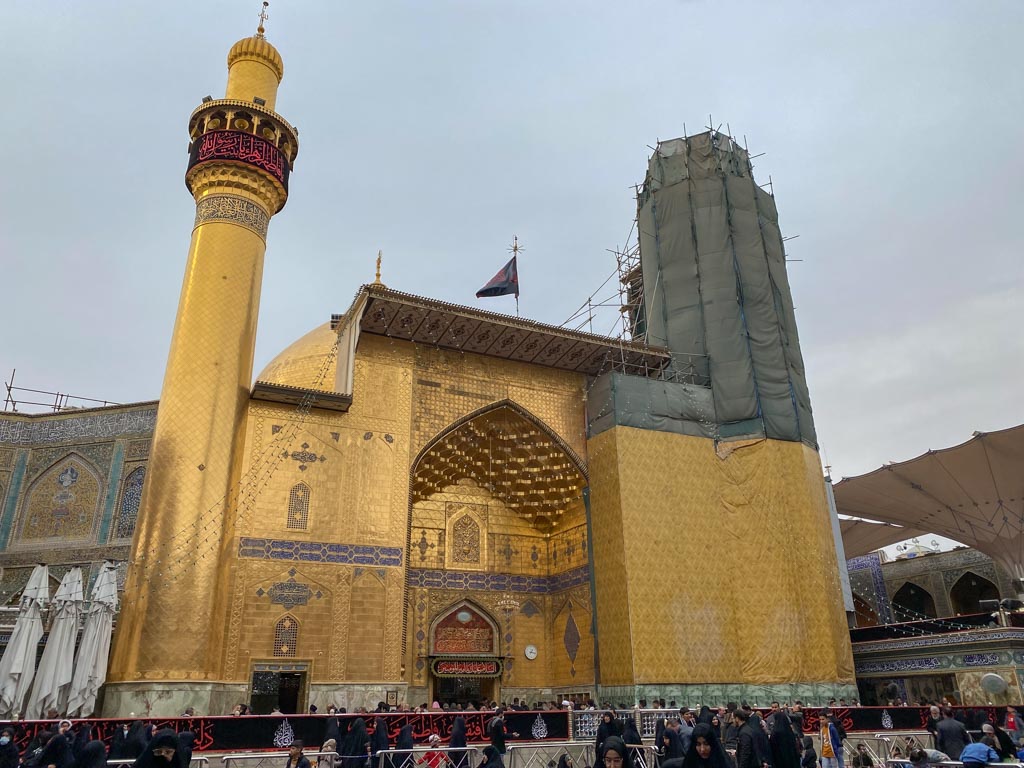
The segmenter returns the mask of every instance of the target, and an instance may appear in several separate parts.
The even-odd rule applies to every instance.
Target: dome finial
[[[376,275],[374,280],[373,285],[377,285],[386,288],[386,286],[381,280],[382,250],[378,250],[376,262]]]
[[[268,0],[263,0],[261,11],[259,15],[260,22],[257,31],[257,37],[264,38],[265,32],[265,23],[269,18],[267,11],[269,4]]]

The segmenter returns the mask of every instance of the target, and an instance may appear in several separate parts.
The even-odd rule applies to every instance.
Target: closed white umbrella
[[[92,715],[99,690],[106,678],[114,615],[117,609],[117,589],[116,566],[109,562],[105,562],[92,588],[91,600],[85,612],[86,618],[81,640],[76,658],[67,711],[68,716],[88,717]]]
[[[43,633],[41,609],[48,602],[49,588],[49,578],[47,565],[36,565],[22,594],[19,614],[9,642],[0,661],[0,711],[9,718],[20,711],[34,676],[37,647]]]
[[[54,612],[47,641],[36,673],[31,695],[26,710],[27,717],[44,718],[50,709],[62,713],[65,709],[73,672],[73,661],[83,599],[82,568],[74,567],[65,574],[53,598]]]

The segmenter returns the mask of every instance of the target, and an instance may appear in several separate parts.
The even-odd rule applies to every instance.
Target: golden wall
[[[250,402],[243,480],[237,508],[236,537],[228,570],[230,612],[223,664],[224,680],[247,682],[254,664],[277,660],[304,663],[314,683],[404,682],[416,687],[428,685],[428,667],[424,641],[432,620],[463,598],[484,610],[502,630],[502,651],[514,659],[504,685],[522,687],[593,685],[593,650],[585,510],[581,497],[541,524],[525,516],[473,480],[463,465],[470,457],[452,459],[452,485],[409,504],[411,469],[424,446],[474,413],[506,403],[566,449],[578,465],[585,448],[582,377],[559,371],[427,348],[364,333],[356,353],[353,402],[347,414],[314,409],[302,415],[293,407],[263,402]],[[483,589],[418,586],[434,570],[459,578],[466,573],[493,574],[493,580]],[[538,659],[528,662],[522,653],[527,644],[538,646]],[[510,593],[519,605],[511,612],[501,599]],[[529,584],[508,581],[512,576],[529,578]],[[505,648],[504,636],[510,627],[513,641]],[[332,364],[323,370],[326,381],[332,377]]]
[[[768,440],[734,450],[727,458],[719,458],[712,440],[618,426],[591,439],[589,447],[592,495],[591,506],[601,685],[707,682],[750,683],[853,682],[854,671],[818,454],[803,444]]]

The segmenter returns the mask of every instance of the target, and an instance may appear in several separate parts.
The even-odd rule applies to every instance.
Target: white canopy
[[[1024,579],[1024,424],[999,431],[974,433],[973,438],[959,445],[940,450],[931,450],[912,460],[888,464],[867,474],[843,480],[833,488],[839,514],[887,523],[897,527],[873,530],[863,525],[849,527],[869,533],[863,545],[851,544],[844,529],[844,542],[849,557],[862,553],[868,539],[875,547],[927,533],[942,535],[979,550],[1001,565],[1016,579]]]
[[[76,566],[66,573],[54,597],[55,613],[51,623],[49,634],[35,677],[35,681],[26,711],[28,718],[44,718],[49,710],[64,712],[72,679],[74,654],[83,599],[82,570]]]
[[[36,565],[23,592],[20,603],[20,612],[9,642],[0,661],[0,713],[8,717],[19,713],[34,677],[37,646],[43,635],[41,609],[48,602],[49,590],[49,577],[47,565]]]
[[[91,601],[86,610],[85,624],[75,663],[67,710],[68,716],[88,717],[92,715],[99,690],[106,678],[114,615],[117,609],[117,589],[116,568],[114,564],[105,562],[92,587]]]

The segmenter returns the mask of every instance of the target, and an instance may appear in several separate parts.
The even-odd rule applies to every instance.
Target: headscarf
[[[571,756],[567,753],[563,753],[559,759],[558,763],[557,768],[574,768],[574,766],[570,766]]]
[[[697,724],[703,723],[711,725],[713,716],[709,706],[705,705],[702,705],[699,711],[697,719]]]
[[[772,718],[769,744],[771,752],[773,768],[800,768],[800,760],[797,737],[793,730],[789,716],[780,711]]]
[[[338,746],[342,744],[342,737],[339,725],[339,719],[335,716],[329,716],[326,722],[326,728],[324,742],[333,741],[335,745],[335,752]]]
[[[98,740],[93,740],[86,743],[82,748],[75,762],[75,768],[105,768],[107,756],[105,742]]]
[[[177,736],[182,758],[182,765],[188,768],[191,763],[195,740],[195,734],[191,731],[181,731]]]
[[[43,748],[36,764],[43,767],[53,765],[57,768],[73,768],[75,761],[70,744],[64,734],[54,733]]]
[[[479,768],[504,768],[500,753],[498,751],[494,746],[489,745],[483,749],[484,761],[481,763]]]
[[[491,744],[497,751],[499,756],[505,753],[505,729],[502,710],[499,708],[497,714],[490,722],[488,726],[488,732]]]
[[[452,763],[454,768],[466,768],[468,765],[469,753],[461,750],[467,746],[466,725],[465,720],[463,716],[458,716],[454,719],[449,738],[449,749],[458,749],[461,751],[450,752],[448,758]]]
[[[667,739],[664,750],[664,755],[667,760],[685,757],[681,738],[679,732],[673,728],[666,728],[663,734],[663,742]]]
[[[371,746],[373,756],[382,751],[387,751],[390,747],[390,742],[388,737],[386,720],[382,717],[375,718],[373,736]]]
[[[171,729],[162,729],[155,734],[134,764],[135,768],[188,768],[184,760],[176,732]],[[161,748],[171,748],[175,750],[174,755],[170,760],[155,755],[154,750]]]
[[[693,729],[690,745],[683,760],[682,768],[729,768],[729,761],[714,728],[710,723],[700,722]],[[707,759],[701,758],[697,751],[697,738],[702,738],[711,746],[711,753]]]
[[[657,719],[655,730],[654,748],[659,754],[663,754],[664,750],[664,746],[663,737],[667,727],[665,718],[663,717]]]
[[[358,768],[366,763],[369,738],[363,718],[356,718],[345,738],[342,754],[344,768]]]
[[[9,740],[6,745],[0,745],[0,768],[18,768],[20,761],[20,754],[16,742],[16,734],[13,727],[8,726],[0,730],[0,736],[6,736]]]
[[[627,746],[632,745],[642,745],[643,742],[638,731],[634,720],[630,719],[625,721],[622,737],[624,742]]]
[[[618,753],[623,759],[622,768],[633,768],[632,760],[628,750],[621,737],[613,735],[604,740],[604,744],[595,763],[595,768],[605,768],[605,763],[604,758],[608,751],[613,751]]]
[[[1010,758],[1016,757],[1016,749],[1012,739],[1007,732],[997,725],[992,723],[997,743],[995,750],[999,755],[1001,761]]]
[[[415,744],[413,733],[413,727],[411,723],[408,723],[402,727],[397,737],[395,749],[400,750],[411,750],[414,748]]]

